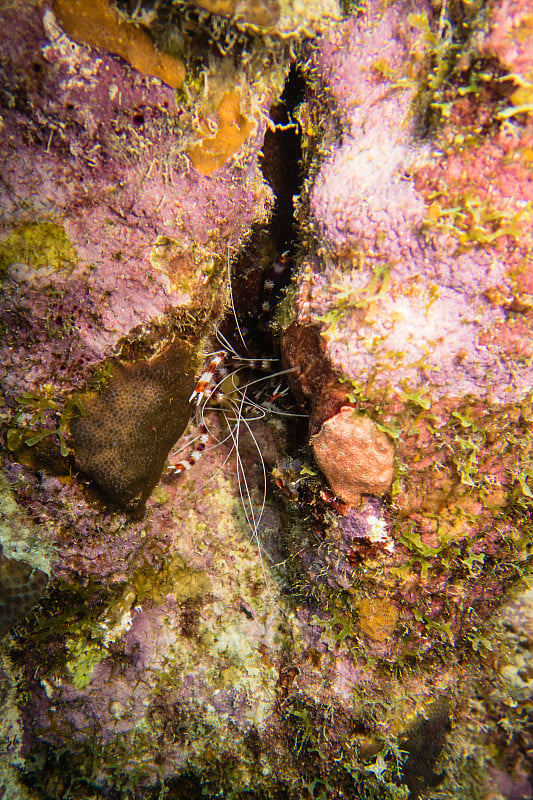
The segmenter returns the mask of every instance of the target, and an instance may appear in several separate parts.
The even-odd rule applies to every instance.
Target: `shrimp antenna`
[[[233,316],[238,334],[241,341],[246,351],[248,351],[248,348],[244,339],[239,323],[234,303],[232,285],[231,275],[230,246],[228,241],[227,267],[229,294],[231,307]]]
[[[265,550],[260,540],[259,529],[266,503],[267,485],[267,478],[265,465],[259,444],[248,422],[241,412],[246,402],[246,392],[243,392],[237,407],[237,418],[235,424],[231,426],[225,412],[224,416],[229,427],[233,444],[232,450],[235,454],[237,479],[242,508],[253,539],[257,546],[264,580],[271,598],[275,605],[280,608],[273,593],[269,576],[267,572],[263,555],[268,555]],[[262,471],[263,485],[262,495],[259,510],[255,511],[252,497],[239,448],[239,442],[241,434],[241,423],[245,427],[252,440],[259,457]]]

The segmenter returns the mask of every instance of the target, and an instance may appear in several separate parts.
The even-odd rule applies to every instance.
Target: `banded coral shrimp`
[[[239,323],[232,304],[233,323],[223,331],[222,326],[217,327],[214,336],[215,348],[205,354],[205,366],[189,399],[194,409],[188,432],[180,441],[170,456],[166,474],[177,475],[192,469],[204,455],[226,447],[226,451],[216,470],[196,491],[203,491],[233,458],[239,500],[251,538],[258,548],[263,575],[268,585],[264,558],[266,551],[260,540],[260,530],[267,502],[269,478],[261,440],[264,430],[260,431],[261,423],[277,419],[282,423],[288,419],[301,419],[307,416],[296,410],[291,399],[287,377],[292,370],[280,369],[280,359],[274,354],[267,357],[250,354],[246,328]],[[261,309],[266,310],[265,294],[271,290],[268,284],[261,296]],[[257,469],[251,470],[255,474],[250,477],[250,458]],[[243,356],[239,343],[247,353]],[[247,458],[242,455],[245,447]]]

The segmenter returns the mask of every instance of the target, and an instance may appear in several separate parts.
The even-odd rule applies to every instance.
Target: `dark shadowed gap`
[[[293,198],[300,193],[302,179],[300,129],[293,117],[294,111],[304,98],[305,83],[299,70],[293,66],[290,71],[280,100],[271,110],[271,117],[277,129],[267,131],[265,138],[260,166],[266,181],[271,187],[276,201],[268,226],[255,226],[249,239],[232,264],[232,288],[235,311],[243,330],[250,355],[256,357],[279,356],[279,349],[273,336],[271,322],[277,304],[283,295],[283,291],[290,281],[292,262],[296,252],[297,238],[295,227]],[[222,326],[223,331],[237,350],[242,350],[242,343],[235,339],[232,320],[228,317]]]

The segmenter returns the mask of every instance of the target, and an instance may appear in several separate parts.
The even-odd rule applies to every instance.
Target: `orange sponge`
[[[157,50],[148,34],[136,24],[120,20],[116,11],[112,8],[107,0],[54,0],[53,8],[58,20],[68,35],[75,40],[120,56],[141,73],[157,77],[172,88],[179,88],[184,81],[185,71],[183,63],[170,55]]]
[[[235,91],[226,91],[223,96],[217,108],[217,112],[219,119],[219,127],[214,135],[206,136],[189,148],[188,154],[195,168],[204,175],[210,175],[225,164],[227,160],[237,152],[252,130],[254,124],[241,112],[239,94]],[[202,128],[207,131],[207,125],[204,121]]]

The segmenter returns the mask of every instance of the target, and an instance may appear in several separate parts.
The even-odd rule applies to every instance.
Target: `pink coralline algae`
[[[530,75],[533,63],[533,52],[531,34],[531,10],[528,0],[506,0],[491,5],[490,12],[490,28],[487,36],[481,39],[480,48],[482,53],[497,57],[501,64],[515,76],[525,79]]]
[[[320,242],[303,254],[298,281],[297,317],[284,338],[285,358],[311,407],[311,434],[318,419],[324,431],[339,418],[339,397],[344,413],[376,426],[394,457],[394,478],[370,489],[373,459],[358,451],[358,434],[316,451],[317,437],[312,439],[316,459],[336,495],[355,505],[359,493],[348,494],[340,479],[348,480],[351,466],[359,459],[363,486],[366,462],[369,485],[361,494],[385,495],[389,508],[385,539],[394,539],[397,546],[384,552],[377,583],[375,558],[351,540],[349,559],[364,566],[352,589],[356,599],[362,594],[360,581],[394,599],[412,619],[420,645],[442,623],[438,637],[456,638],[468,625],[466,607],[485,618],[503,596],[513,561],[528,564],[532,436],[531,297],[528,292],[533,248],[530,231],[533,186],[530,155],[532,130],[529,109],[513,105],[530,53],[524,44],[516,51],[495,32],[500,16],[513,20],[508,32],[528,27],[521,3],[490,12],[487,26],[477,14],[458,16],[471,35],[464,52],[451,35],[446,56],[434,50],[430,31],[435,23],[430,6],[398,1],[383,8],[377,2],[325,35],[310,54],[314,79],[337,111],[341,132],[326,127],[323,134],[330,147],[299,206],[310,214],[302,223]],[[413,612],[413,585],[422,586],[432,601]],[[336,374],[338,381],[309,379],[309,364],[322,360],[314,375]],[[312,573],[320,574],[320,563],[331,549],[318,547]],[[312,507],[318,525],[324,525],[324,504],[317,500]],[[310,105],[306,119],[320,119],[320,110]],[[500,580],[488,565],[493,559],[501,566]],[[487,73],[482,67],[489,52],[493,60]],[[314,490],[304,488],[301,495],[308,499]],[[425,617],[438,625],[417,624]],[[340,533],[334,524],[332,536],[336,542]],[[501,76],[512,65],[516,72]]]
[[[26,363],[23,381],[16,390],[33,390],[57,375],[48,366],[51,359],[59,369],[59,389],[66,388],[56,353],[70,360],[69,384],[85,379],[87,367],[114,353],[118,342],[136,328],[169,317],[174,328],[177,310],[200,308],[209,303],[208,281],[214,270],[225,269],[228,249],[234,248],[253,220],[264,218],[270,195],[258,172],[257,157],[265,126],[259,121],[250,137],[249,154],[237,166],[229,163],[213,179],[199,176],[180,149],[180,135],[186,123],[184,112],[177,106],[173,91],[155,79],[140,75],[118,58],[69,41],[49,9],[33,6],[23,21],[15,8],[3,11],[4,27],[11,32],[1,41],[5,92],[17,93],[22,100],[3,115],[2,268],[7,302],[3,308],[8,328],[18,333],[2,359],[4,377],[12,364]],[[43,242],[38,225],[53,226],[68,245],[68,259],[59,259]],[[33,244],[34,255],[24,262],[24,247],[12,248],[14,240]]]
[[[129,491],[141,497],[158,481],[169,447],[181,434],[189,418],[187,380],[193,381],[200,357],[196,355],[207,329],[223,310],[228,259],[252,224],[265,219],[272,199],[257,162],[265,130],[266,109],[271,99],[267,86],[262,86],[254,99],[256,112],[236,162],[230,159],[211,178],[197,172],[184,152],[192,132],[194,114],[178,103],[174,91],[158,79],[139,72],[116,56],[70,40],[47,4],[33,4],[23,18],[14,6],[2,11],[4,27],[9,33],[0,44],[3,71],[2,162],[0,267],[3,286],[1,363],[0,372],[4,390],[2,407],[22,432],[24,426],[38,438],[45,429],[61,428],[62,455],[67,456],[66,438],[71,418],[85,414],[81,397],[101,390],[113,370],[110,359],[119,357],[124,368],[159,356],[171,347],[190,347],[188,366],[171,378],[183,388],[181,403],[165,433],[166,451],[157,454],[158,468],[144,487]],[[82,454],[76,454],[75,467],[95,480],[95,472]],[[118,500],[108,483],[100,487],[114,501]]]
[[[456,653],[496,609],[519,574],[531,571],[533,415],[531,348],[532,181],[531,73],[531,19],[521,1],[450,11],[450,31],[443,32],[433,4],[375,2],[325,34],[309,51],[310,74],[323,105],[314,98],[300,111],[310,160],[317,151],[316,172],[300,199],[298,211],[308,247],[300,254],[295,318],[282,339],[285,361],[294,371],[291,379],[311,406],[310,441],[316,443],[317,425],[334,425],[342,408],[375,424],[395,454],[391,486],[347,495],[337,476],[348,477],[358,436],[314,456],[336,498],[332,498],[313,466],[296,468],[281,461],[275,476],[291,510],[298,501],[314,532],[294,528],[287,536],[295,583],[318,602],[316,624],[331,625],[340,650],[350,635],[370,652],[391,662],[435,654],[436,650]],[[336,113],[336,125],[330,124],[324,105]],[[380,503],[382,513],[377,517],[371,504]],[[373,542],[361,532],[375,530]]]
[[[332,362],[349,378],[371,380],[383,388],[406,381],[413,387],[429,385],[437,395],[483,395],[487,384],[494,402],[511,402],[522,398],[531,384],[531,372],[518,356],[509,381],[510,362],[479,342],[484,332],[506,320],[509,309],[525,304],[530,266],[529,220],[532,185],[528,154],[531,148],[531,126],[526,118],[511,130],[508,125],[490,126],[491,120],[506,113],[493,105],[501,99],[469,94],[455,101],[438,137],[420,137],[420,122],[413,110],[418,87],[415,73],[421,69],[421,22],[430,12],[414,5],[397,3],[381,14],[371,6],[365,18],[351,20],[315,55],[315,63],[344,118],[342,139],[321,168],[309,194],[309,210],[329,255],[319,264],[311,261],[301,288],[301,320],[320,322]],[[356,89],[347,78],[354,71],[361,77]],[[528,317],[526,339],[531,336]]]

